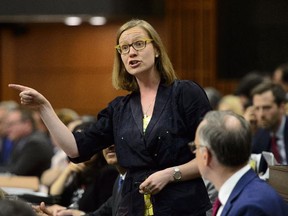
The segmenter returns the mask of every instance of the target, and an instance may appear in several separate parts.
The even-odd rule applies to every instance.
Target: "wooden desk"
[[[277,165],[275,166],[269,166],[269,178],[268,183],[283,197],[286,202],[288,202],[288,166],[286,165]]]
[[[7,187],[22,188],[31,189],[34,191],[38,191],[39,189],[39,181],[38,177],[34,176],[0,176],[0,187]]]

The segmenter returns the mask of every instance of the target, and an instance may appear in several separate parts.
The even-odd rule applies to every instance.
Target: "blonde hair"
[[[146,31],[150,39],[153,39],[152,43],[155,49],[158,51],[159,55],[155,60],[156,69],[160,74],[161,80],[163,84],[169,85],[177,78],[171,62],[166,51],[161,39],[159,35],[153,27],[147,22],[143,20],[132,19],[120,27],[117,33],[116,44],[117,46],[120,37],[123,32],[134,27],[139,27]],[[115,88],[129,91],[133,91],[138,90],[138,85],[135,77],[130,74],[126,71],[125,67],[121,59],[121,54],[118,53],[116,49],[115,50],[114,64],[112,74],[112,83]]]
[[[225,95],[219,102],[218,106],[218,110],[224,111],[229,110],[234,112],[239,115],[243,115],[244,111],[244,109],[240,99],[240,97],[233,95]]]

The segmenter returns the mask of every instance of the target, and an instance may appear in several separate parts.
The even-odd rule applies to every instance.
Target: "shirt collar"
[[[286,121],[286,116],[283,116],[281,120],[281,123],[279,128],[276,133],[276,137],[279,139],[283,139],[284,133],[284,129]]]
[[[249,164],[239,170],[235,173],[228,179],[225,182],[221,187],[219,190],[219,194],[218,196],[220,201],[223,207],[225,205],[229,197],[237,183],[244,174],[251,168]]]
[[[120,174],[120,178],[123,180],[125,180],[126,174],[128,172],[125,172],[125,174]]]

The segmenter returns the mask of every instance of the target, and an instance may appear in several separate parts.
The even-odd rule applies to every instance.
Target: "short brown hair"
[[[282,86],[281,85],[270,82],[264,82],[259,84],[254,88],[252,89],[251,94],[252,97],[257,94],[261,94],[268,91],[272,91],[273,97],[274,95],[274,100],[275,102],[278,106],[284,103],[286,103],[286,93]]]

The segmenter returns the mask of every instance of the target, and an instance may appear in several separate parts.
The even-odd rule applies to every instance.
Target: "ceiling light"
[[[82,19],[79,17],[67,17],[66,19],[65,17],[64,23],[69,26],[77,26],[81,24],[82,23]]]
[[[95,26],[100,25],[104,25],[107,21],[105,17],[104,17],[94,16],[96,17],[92,17],[89,19],[89,23],[92,25],[97,25]]]

